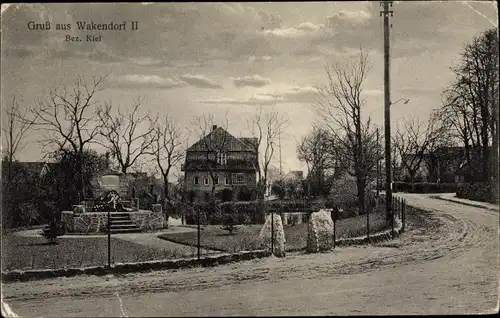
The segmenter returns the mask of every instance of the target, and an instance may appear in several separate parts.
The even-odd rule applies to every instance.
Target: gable
[[[186,150],[189,151],[244,151],[253,151],[251,144],[244,142],[240,139],[236,138],[220,127],[218,127],[207,135],[191,146]]]

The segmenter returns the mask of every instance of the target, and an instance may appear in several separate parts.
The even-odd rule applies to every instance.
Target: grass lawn
[[[262,225],[244,225],[238,226],[238,230],[231,235],[226,231],[221,229],[221,225],[209,225],[204,227],[201,233],[200,245],[205,248],[229,252],[237,252],[245,250],[253,250],[259,248],[258,237]],[[362,236],[366,234],[366,215],[346,219],[338,220],[336,224],[336,239],[351,237]],[[292,251],[301,250],[306,248],[307,236],[307,224],[299,224],[294,226],[288,225],[284,226],[286,241],[286,251]],[[197,246],[197,232],[186,232],[182,233],[170,233],[162,234],[158,237],[177,243],[193,246]],[[387,228],[384,213],[378,213],[374,214],[370,214],[370,234]]]
[[[107,243],[107,238],[64,238],[58,240],[59,244],[55,245],[47,245],[47,240],[42,237],[23,237],[10,234],[2,236],[2,271],[7,271],[17,269],[25,270],[38,269],[51,269],[75,267],[100,266],[107,265],[108,260]],[[172,259],[186,257],[193,257],[196,253],[196,249],[191,247],[179,248],[168,250],[162,250],[155,248],[137,244],[116,238],[111,238],[111,255],[112,263],[123,262],[133,262],[164,259]]]

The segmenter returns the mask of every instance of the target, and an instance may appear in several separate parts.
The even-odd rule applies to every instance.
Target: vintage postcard
[[[323,2],[19,3],[1,5],[1,286],[1,312],[4,317],[143,317],[158,316],[385,315],[474,314],[499,312],[499,78],[498,3],[491,1],[327,1]]]

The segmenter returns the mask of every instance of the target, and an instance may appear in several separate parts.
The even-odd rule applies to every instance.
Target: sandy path
[[[305,314],[314,315],[405,314],[439,314],[492,312],[498,304],[499,268],[499,212],[465,206],[420,195],[403,195],[411,204],[432,209],[433,213],[409,214],[407,232],[399,239],[374,246],[342,248],[330,253],[308,255],[300,254],[290,255],[283,259],[271,258],[210,268],[155,272],[114,277],[79,277],[3,285],[6,300],[14,311],[22,316],[38,315],[47,316],[112,316],[267,315]]]

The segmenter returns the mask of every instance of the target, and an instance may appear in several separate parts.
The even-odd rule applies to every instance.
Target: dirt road
[[[441,314],[492,313],[498,310],[499,284],[499,212],[465,206],[420,195],[404,194],[408,201],[416,206],[431,209],[430,213],[413,213],[408,215],[407,231],[401,238],[372,246],[343,248],[324,254],[291,254],[282,259],[272,258],[216,267],[103,277],[88,276],[3,285],[4,299],[17,315],[54,317],[69,316],[213,316],[236,315],[347,315],[382,314]]]

